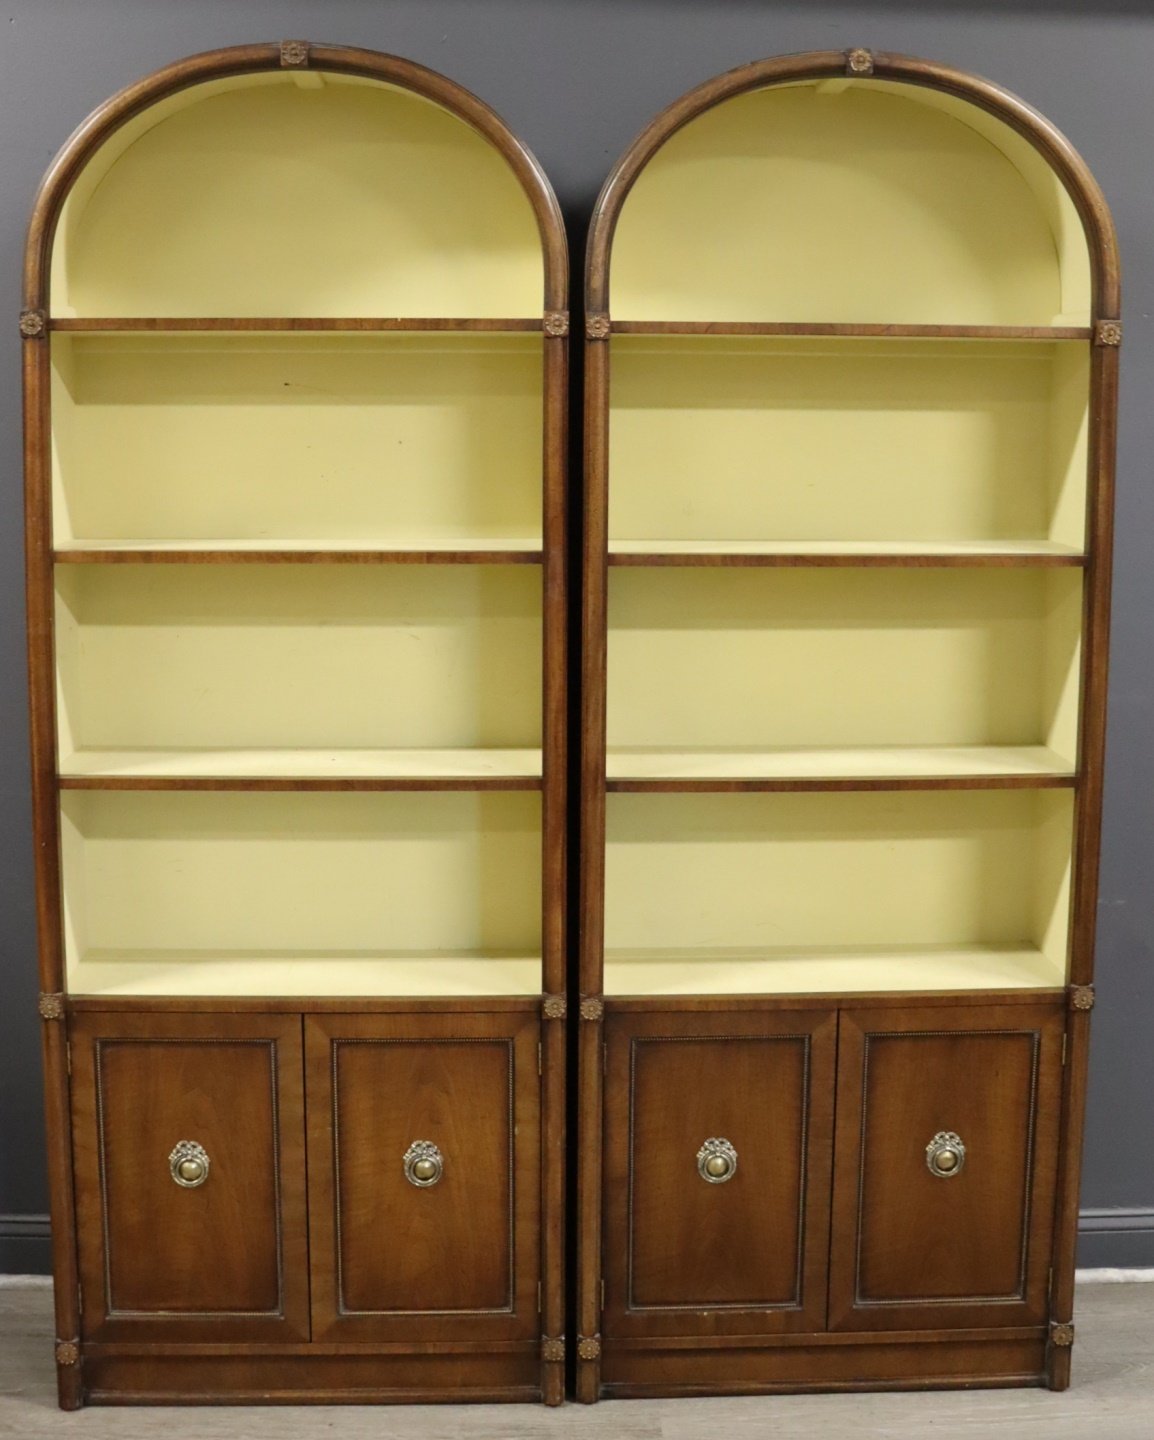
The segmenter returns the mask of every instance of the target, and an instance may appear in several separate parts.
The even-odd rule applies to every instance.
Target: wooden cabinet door
[[[1045,1320],[1056,1178],[1064,1013],[1061,1002],[843,1012],[840,1021],[837,1138],[830,1300],[830,1328],[847,1330],[914,1329],[1039,1324]]]
[[[314,1336],[355,1341],[526,1339],[538,1335],[540,1176],[538,1017],[534,1011],[487,1014],[317,1015],[306,1020]]]
[[[605,1299],[601,1329],[607,1337],[778,1333],[822,1329],[825,1319],[836,1016],[829,1012],[610,1011],[606,1021],[607,1056],[603,1206]],[[709,1175],[711,1153],[722,1175]],[[726,1156],[736,1167],[725,1177]]]
[[[293,1341],[309,1338],[301,1022],[298,1016],[106,1013],[79,1014],[71,1023],[75,1182],[85,1338],[103,1340]]]

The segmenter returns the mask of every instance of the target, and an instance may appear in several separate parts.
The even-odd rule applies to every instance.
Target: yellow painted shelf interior
[[[606,918],[606,988],[608,993],[723,993],[773,991],[966,989],[1062,985],[1066,971],[1073,801],[1068,791],[1018,791],[878,793],[874,794],[609,795],[607,803]]]
[[[145,546],[176,548],[477,548],[541,549],[542,343],[539,335],[368,333],[57,335],[53,337],[54,539],[58,549]]]
[[[611,550],[709,550],[808,552],[972,553],[1077,554],[1084,544],[1089,345],[1078,342],[675,336],[623,336],[613,339],[609,485]]]
[[[945,93],[902,83],[854,77],[776,86],[729,99],[680,128],[647,163],[624,202],[612,246],[611,313],[630,320],[672,320],[1007,325],[1085,325],[1090,317],[1090,267],[1082,225],[1067,191],[1037,150],[1003,122]]]
[[[541,991],[541,797],[533,793],[469,793],[472,782],[542,780],[542,570],[534,564],[261,564],[262,553],[488,552],[536,561],[542,548],[543,252],[534,206],[503,156],[469,123],[400,87],[311,69],[224,78],[184,89],[122,125],[87,161],[66,202],[52,248],[52,319],[218,320],[211,331],[55,331],[52,336],[53,545],[63,561],[87,551],[123,562],[148,549],[173,559],[235,549],[247,563],[57,565],[58,754],[61,777],[103,780],[447,780],[463,787],[448,793],[67,789],[61,795],[68,985],[76,993],[119,995],[523,995]],[[532,321],[536,331],[229,330],[230,318]]]
[[[607,779],[651,781],[668,780],[701,781],[751,780],[808,781],[861,779],[866,781],[1001,778],[1021,775],[1035,779],[1073,776],[1073,761],[1044,746],[894,746],[851,748],[798,747],[757,750],[733,748],[680,750],[657,747],[618,748],[607,751]]]
[[[607,800],[605,990],[610,996],[1049,988],[1066,983],[1074,795],[1078,747],[1083,575],[1085,546],[1090,345],[1079,338],[624,333],[612,334],[609,431],[607,779],[698,784],[698,793],[611,793]],[[830,78],[741,94],[690,120],[654,152],[624,201],[612,245],[609,308],[616,321],[1086,328],[1091,319],[1090,260],[1075,205],[1041,155],[1005,123],[950,95],[884,80]],[[708,782],[862,780],[915,787],[861,792],[708,793]],[[870,558],[942,560],[938,566],[870,566]],[[753,563],[735,569],[692,563],[727,553]],[[917,789],[938,779],[976,782],[979,788]],[[1013,776],[1023,786],[980,788]],[[683,565],[645,565],[659,555]]]
[[[685,752],[890,748],[910,753],[916,770],[935,762],[921,753],[930,748],[1045,747],[1070,761],[1076,752],[1082,578],[1078,570],[847,569],[809,570],[719,569],[614,569],[609,580],[608,741],[611,752],[640,747]]]
[[[83,752],[194,751],[523,750],[541,747],[541,576],[536,567],[406,566],[343,567],[246,564],[233,566],[93,565],[57,567],[60,754],[66,758]]]
[[[160,994],[311,994],[430,995],[536,993],[540,990],[540,797],[529,794],[144,794],[106,792],[68,793],[61,798],[68,988],[77,993]]]
[[[114,133],[87,163],[65,205],[53,252],[52,309],[58,316],[444,316],[509,317],[540,315],[543,278],[541,243],[532,205],[504,159],[476,130],[443,108],[401,88],[311,68],[305,72],[267,72],[237,76],[185,89],[145,110]]]
[[[318,748],[286,749],[84,749],[61,756],[60,772],[63,777],[151,778],[374,779],[411,780],[439,777],[462,782],[498,778],[540,778],[543,769],[541,749],[430,749],[411,747],[388,750],[374,749],[325,750]]]
[[[907,557],[928,557],[938,559],[960,557],[976,562],[1003,556],[1018,562],[1029,562],[1032,557],[1081,560],[1085,552],[1073,545],[1042,539],[935,540],[797,540],[716,538],[712,539],[663,538],[659,539],[609,539],[608,554],[622,564],[655,556],[675,556],[689,564],[701,556],[780,557],[802,561],[845,558],[866,561],[875,556],[898,560]]]

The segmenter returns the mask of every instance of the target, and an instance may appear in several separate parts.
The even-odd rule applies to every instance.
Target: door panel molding
[[[716,1035],[698,1034],[634,1037],[630,1044],[629,1146],[627,1222],[626,1310],[634,1315],[649,1312],[698,1312],[703,1308],[751,1311],[794,1310],[801,1308],[806,1247],[805,1205],[810,1111],[811,1036],[807,1034],[785,1034],[760,1037],[731,1033]],[[634,1297],[634,1279],[635,1229],[634,1196],[636,1147],[636,1072],[639,1047],[651,1044],[740,1041],[763,1038],[766,1043],[801,1045],[802,1067],[798,1167],[798,1227],[794,1293],[788,1300],[759,1302],[688,1300],[676,1303],[640,1303]]]
[[[541,1278],[541,1094],[537,1068],[540,1019],[536,1012],[316,1014],[304,1020],[309,1114],[310,1223],[314,1337],[325,1341],[379,1344],[539,1339],[538,1283]],[[440,1169],[428,1185],[415,1184],[402,1165],[407,1146],[422,1140],[436,1144]],[[347,1064],[376,1055],[385,1072]],[[461,1170],[469,1155],[483,1163],[483,1172]],[[499,1134],[502,1153],[494,1159],[488,1146]],[[422,1306],[417,1291],[425,1284],[430,1300]],[[457,1147],[445,1142],[457,1125]]]
[[[1047,1282],[1055,1199],[1064,1009],[1057,999],[1027,1007],[960,1006],[953,1010],[909,1008],[841,1012],[830,1280],[830,1330],[923,1330],[1042,1324],[1048,1316]],[[930,1171],[926,1149],[943,1126],[956,1127],[962,1145],[956,1174]]]
[[[310,1338],[305,1181],[303,1066],[300,1017],[100,1012],[71,1018],[73,1131],[84,1337],[93,1340],[281,1342]],[[182,1186],[171,1169],[171,1150],[181,1139],[205,1143],[209,1172],[201,1198],[176,1198],[200,1186]],[[190,1309],[170,1309],[163,1296],[167,1264],[203,1274],[201,1303]],[[254,1295],[267,1287],[271,1304],[238,1305],[225,1296],[247,1286]],[[267,1055],[266,1079],[259,1084],[251,1066],[238,1057],[262,1051]],[[144,1284],[158,1293],[154,1306],[125,1293],[125,1286]],[[203,1304],[218,1278],[222,1304]],[[188,1069],[173,1070],[182,1049],[191,1053]],[[113,1067],[127,1058],[132,1064],[117,1078]],[[146,1267],[135,1276],[123,1273],[125,1265]],[[219,1253],[212,1248],[212,1233],[219,1236]]]
[[[480,1316],[510,1314],[515,1310],[517,1260],[515,1238],[516,1211],[515,1120],[515,1053],[512,1039],[485,1038],[477,1036],[453,1036],[426,1038],[415,1036],[411,1038],[340,1037],[334,1039],[331,1048],[333,1144],[332,1148],[337,1304],[341,1317],[396,1316]],[[509,1266],[505,1305],[488,1307],[362,1309],[346,1305],[345,1296],[342,1233],[342,1200],[340,1154],[340,1126],[341,1122],[339,1060],[341,1048],[359,1046],[454,1046],[463,1044],[498,1047],[505,1052],[507,1069],[507,1115],[508,1135],[507,1158],[508,1191],[507,1224]]]
[[[702,1012],[690,1006],[646,1012],[619,1010],[609,1001],[606,1022],[606,1115],[603,1170],[605,1300],[600,1329],[605,1340],[639,1343],[650,1337],[704,1337],[811,1332],[825,1327],[837,1013],[830,1009],[780,1012]],[[710,1137],[732,1143],[719,1149],[736,1167],[711,1178],[699,1149]],[[788,1229],[789,1258],[774,1252],[775,1235]],[[699,1236],[699,1246],[688,1245],[687,1235]]]

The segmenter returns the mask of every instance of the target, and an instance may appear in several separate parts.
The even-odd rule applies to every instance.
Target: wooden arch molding
[[[207,52],[172,63],[129,85],[92,112],[60,150],[43,179],[34,204],[25,251],[22,309],[50,313],[50,255],[57,225],[68,192],[92,156],[120,127],[161,100],[197,85],[233,76],[284,69],[282,42],[230,47]],[[544,310],[563,311],[567,306],[568,266],[564,222],[554,193],[538,162],[489,106],[463,87],[427,67],[399,57],[366,49],[290,42],[304,48],[310,69],[362,77],[405,89],[443,107],[482,136],[501,154],[518,180],[533,209],[541,239],[544,264]],[[301,61],[292,60],[292,68],[301,68]]]
[[[590,227],[586,277],[586,304],[589,315],[601,315],[609,310],[609,269],[612,241],[624,201],[644,168],[669,138],[704,113],[734,97],[777,85],[858,74],[865,80],[893,81],[943,92],[988,112],[1025,138],[1040,153],[1061,180],[1082,220],[1090,256],[1093,319],[1117,320],[1120,301],[1119,263],[1114,225],[1102,192],[1082,158],[1056,127],[1025,102],[994,83],[941,64],[904,55],[838,50],[807,52],[749,63],[702,83],[668,106],[642,131],[611,172],[598,198]],[[868,71],[850,69],[849,55],[870,53],[873,67]]]

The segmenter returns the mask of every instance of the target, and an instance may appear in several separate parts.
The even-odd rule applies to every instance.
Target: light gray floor
[[[577,1437],[624,1440],[760,1440],[764,1437],[818,1437],[822,1440],[978,1439],[1085,1440],[1151,1440],[1154,1435],[1154,1284],[1083,1284],[1078,1292],[1074,1386],[1061,1396],[1040,1390],[731,1398],[714,1400],[622,1401],[549,1410],[537,1406],[188,1408],[180,1410],[90,1408],[68,1416],[55,1409],[50,1300],[47,1289],[0,1288],[0,1437],[29,1440],[47,1436],[102,1437],[118,1440],[337,1440],[529,1440]]]

